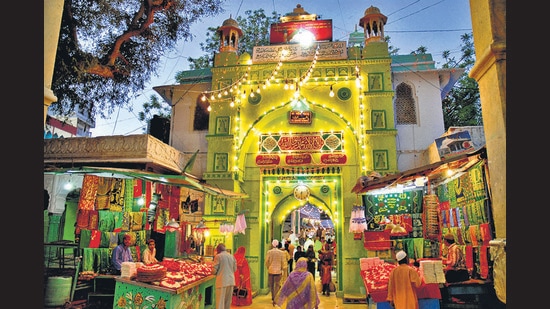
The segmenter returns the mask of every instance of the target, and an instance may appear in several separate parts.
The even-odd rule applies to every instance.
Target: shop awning
[[[444,160],[439,161],[434,163],[409,170],[399,173],[389,175],[379,178],[374,178],[363,176],[358,179],[351,192],[356,194],[365,193],[369,191],[389,187],[393,185],[409,182],[419,177],[423,176],[427,177],[431,180],[434,180],[445,177],[445,172],[450,169],[457,170],[464,170],[476,163],[482,158],[486,158],[486,147],[482,147],[477,150],[470,153],[463,154]]]
[[[58,169],[51,171],[45,171],[50,173],[67,174],[91,174],[103,177],[134,178],[140,179],[148,181],[183,187],[207,193],[208,194],[233,199],[247,198],[248,195],[219,188],[201,181],[197,178],[187,173],[180,175],[159,174],[145,171],[141,171],[129,169],[119,168],[87,167],[78,167],[80,168],[68,169]]]

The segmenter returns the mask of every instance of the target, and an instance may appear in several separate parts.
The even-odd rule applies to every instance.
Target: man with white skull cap
[[[396,259],[399,265],[391,271],[388,286],[388,294],[387,299],[392,307],[396,309],[418,309],[419,305],[417,296],[416,289],[420,287],[423,281],[416,269],[408,265],[408,258],[406,253],[401,250],[396,253]]]

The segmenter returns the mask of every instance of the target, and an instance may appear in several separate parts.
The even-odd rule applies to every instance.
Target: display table
[[[419,309],[439,309],[440,307],[441,292],[438,283],[429,283],[427,284],[422,284],[417,290],[417,296],[419,300]],[[392,309],[388,301],[386,301],[388,292],[387,287],[387,281],[383,281],[385,288],[375,289],[369,289],[370,284],[369,284],[367,275],[368,271],[362,270],[361,275],[365,286],[366,292],[369,297],[369,304],[374,304],[377,309]]]
[[[441,293],[439,287],[439,285],[435,283],[429,284],[424,284],[417,289],[417,295],[418,299],[441,299]],[[378,303],[381,302],[385,302],[387,297],[388,291],[386,290],[380,290],[376,291],[370,291],[369,294],[374,301]]]
[[[78,244],[73,241],[62,240],[48,243],[44,243],[44,249],[46,265],[45,264],[46,268],[50,268],[50,263],[56,261],[59,268],[65,268],[66,250],[69,250],[70,255],[70,259],[73,263],[72,267],[76,267],[76,260],[78,248]]]
[[[116,282],[114,300],[112,309],[131,308],[163,308],[170,309],[183,308],[202,309],[215,308],[215,276],[211,275],[190,284],[184,286],[178,289],[172,289],[120,277],[115,277]]]

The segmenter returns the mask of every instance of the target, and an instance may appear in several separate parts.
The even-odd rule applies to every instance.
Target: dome
[[[230,17],[230,18],[225,20],[222,24],[222,27],[232,27],[239,28],[238,22]]]
[[[251,56],[248,52],[244,52],[240,55],[239,59],[239,63],[242,64],[248,64],[251,60],[252,57]]]
[[[369,8],[367,8],[364,15],[375,14],[381,14],[380,10],[378,8],[371,5]]]

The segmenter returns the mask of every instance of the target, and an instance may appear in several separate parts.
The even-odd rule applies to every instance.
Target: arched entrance
[[[342,245],[337,241],[343,236],[343,223],[340,217],[343,212],[341,177],[339,169],[310,169],[309,172],[291,173],[283,171],[269,175],[263,175],[261,182],[263,186],[260,219],[264,222],[261,235],[262,242],[268,245],[265,251],[269,250],[269,245],[273,239],[281,240],[286,238],[285,230],[289,228],[288,218],[294,216],[294,220],[290,219],[294,230],[300,232],[302,224],[311,224],[316,233],[320,224],[324,223],[331,226],[330,238],[335,241],[335,257],[341,256]],[[341,282],[342,260],[335,258],[333,282]],[[315,218],[306,218],[305,213],[300,214],[300,210],[304,210],[305,206],[308,212],[316,211],[319,216],[319,221]],[[324,220],[329,220],[321,222],[321,213]],[[265,277],[264,287],[267,281]]]
[[[283,222],[281,234],[285,244],[291,242],[294,246],[293,257],[299,245],[306,252],[308,242],[317,243],[316,252],[321,249],[317,248],[327,243],[336,248],[336,235],[333,222],[329,214],[322,209],[322,208],[307,202],[297,209],[288,214]],[[337,278],[337,267],[333,267],[332,278]],[[315,275],[316,280],[320,280],[320,276]],[[317,271],[319,271],[320,264],[318,264]],[[337,256],[335,249],[334,256]],[[333,265],[337,265],[336,260]]]

